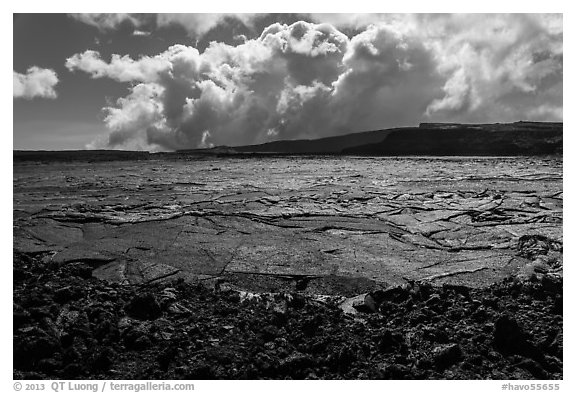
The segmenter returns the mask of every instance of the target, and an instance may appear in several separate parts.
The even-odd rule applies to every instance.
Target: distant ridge
[[[456,123],[420,123],[419,128],[433,129],[464,128],[489,129],[498,129],[502,130],[507,129],[547,129],[562,128],[563,124],[562,122],[544,122],[522,121],[511,123],[490,123],[478,124]]]
[[[563,154],[563,122],[533,122],[521,121],[512,123],[472,124],[450,123],[422,123],[417,127],[404,127],[355,133],[313,140],[305,140],[277,141],[260,144],[234,147],[220,146],[209,149],[178,150],[178,153],[230,155],[237,154],[288,154],[379,155],[386,156],[409,155],[430,155],[434,156],[475,155],[485,156],[496,155],[536,155]]]
[[[562,154],[563,148],[563,123],[514,122],[516,123],[479,124],[452,124],[448,126],[441,124],[422,124],[417,128],[406,128],[390,133],[388,137],[378,143],[351,147],[343,149],[342,154],[367,155],[418,155],[451,156],[457,155],[500,156],[535,155]]]
[[[563,122],[533,122],[521,121],[512,123],[474,124],[446,123],[422,123],[417,127],[404,127],[362,132],[311,140],[303,139],[299,140],[277,141],[260,144],[234,147],[220,146],[207,149],[191,149],[165,153],[152,153],[144,151],[101,150],[45,151],[33,151],[13,150],[13,162],[30,161],[84,161],[91,162],[125,160],[147,160],[153,158],[173,158],[178,159],[194,155],[198,156],[263,155],[356,155],[389,156],[420,155],[429,156],[502,156],[539,155],[563,154]]]

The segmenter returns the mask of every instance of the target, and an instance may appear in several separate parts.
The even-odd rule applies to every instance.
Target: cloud
[[[73,18],[84,23],[98,28],[99,30],[104,31],[116,29],[122,24],[127,22],[133,25],[134,27],[138,27],[142,25],[144,21],[144,17],[141,15],[136,15],[124,13],[83,13],[81,14],[68,14]]]
[[[131,93],[127,96],[117,100],[117,107],[109,107],[105,109],[106,114],[105,121],[106,125],[111,132],[105,142],[106,145],[114,146],[120,145],[131,150],[145,150],[149,145],[147,133],[157,128],[163,128],[165,122],[162,112],[163,107],[158,98],[163,92],[163,88],[157,84],[151,83],[146,84],[138,84],[131,88]],[[89,147],[96,147],[102,142],[96,141]]]
[[[447,78],[443,88],[445,95],[440,99],[434,100],[427,109],[427,115],[460,120],[484,121],[491,117],[507,120],[530,118],[535,108],[544,103],[555,106],[556,110],[549,113],[561,113],[562,103],[563,58],[562,33],[558,31],[555,22],[561,22],[561,16],[555,21],[548,15],[458,15],[432,22],[438,24],[439,34],[449,37],[434,42],[439,60],[439,71]],[[561,120],[562,116],[551,116],[553,120]]]
[[[345,28],[357,30],[362,30],[371,25],[384,25],[394,26],[395,30],[400,30],[409,25],[414,18],[414,14],[394,14],[372,13],[348,13],[344,14],[332,13],[313,13],[308,15],[313,22],[320,23],[328,23],[338,28]]]
[[[233,18],[240,21],[246,25],[251,26],[253,21],[259,14],[254,14],[244,13],[240,14],[220,13],[187,14],[183,13],[172,14],[168,13],[157,14],[156,22],[158,27],[163,27],[171,25],[177,25],[182,27],[190,34],[194,36],[203,35],[218,25],[225,21],[226,18]]]
[[[135,36],[147,36],[151,35],[151,32],[147,31],[136,30],[132,33],[134,37]]]
[[[76,54],[66,60],[65,66],[71,71],[79,69],[90,74],[94,79],[106,77],[113,79],[120,82],[139,81],[150,81],[157,77],[160,73],[169,69],[171,65],[168,59],[165,59],[159,56],[155,57],[144,57],[137,61],[133,60],[128,56],[113,55],[109,63],[102,60],[98,51],[88,50],[81,54]]]
[[[253,20],[262,14],[243,13],[239,14],[225,13],[207,13],[197,14],[175,13],[145,14],[137,14],[119,13],[115,14],[99,13],[86,13],[82,14],[70,14],[71,17],[79,21],[92,26],[97,27],[100,31],[105,32],[117,29],[124,24],[129,24],[135,28],[133,35],[149,35],[150,32],[137,29],[145,26],[149,29],[171,26],[179,26],[183,28],[191,35],[196,37],[204,34],[225,21],[228,17],[238,20],[248,26],[252,26]]]
[[[429,103],[441,94],[441,88],[444,80],[437,71],[434,52],[423,44],[419,39],[399,32],[387,25],[378,26],[372,25],[351,39],[350,47],[342,61],[346,71],[341,74],[335,83],[332,104],[336,106],[334,112],[343,117],[341,126],[351,131],[410,125],[419,119]]]
[[[54,88],[59,81],[56,72],[52,70],[33,66],[28,69],[26,74],[23,74],[13,71],[13,97],[18,98],[31,99],[37,97],[53,99],[57,97],[57,94]]]
[[[548,113],[551,120],[562,120],[563,25],[561,14],[356,14],[310,14],[312,20],[331,23],[340,28],[368,29],[372,26],[388,26],[408,37],[413,37],[433,52],[437,63],[436,69],[445,80],[442,96],[430,102],[425,112],[426,117],[439,121],[490,121],[491,117],[505,121],[532,118],[534,113]],[[543,102],[554,110],[534,110]]]
[[[69,70],[86,72],[93,78],[108,78],[131,84],[130,93],[104,109],[109,135],[93,146],[104,147],[168,150],[223,145],[258,143],[279,139],[314,138],[351,132],[417,124],[424,121],[488,122],[526,120],[562,120],[563,33],[561,15],[399,15],[311,16],[320,23],[300,22],[289,24],[274,23],[268,26],[255,38],[211,43],[202,53],[192,46],[176,45],[155,56],[144,56],[137,59],[114,54],[108,61],[93,51],[75,54],[65,62]],[[204,27],[197,24],[194,28],[202,31],[220,20],[207,18]],[[344,28],[356,29],[353,34],[342,34]],[[199,15],[187,16],[187,23],[191,24]],[[178,23],[185,23],[182,15]]]

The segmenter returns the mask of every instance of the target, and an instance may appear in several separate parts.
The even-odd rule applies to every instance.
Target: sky
[[[122,149],[159,151],[227,145],[243,145],[283,139],[315,138],[402,126],[414,126],[422,122],[462,122],[563,121],[563,15],[559,14],[17,14],[13,15],[13,149]]]

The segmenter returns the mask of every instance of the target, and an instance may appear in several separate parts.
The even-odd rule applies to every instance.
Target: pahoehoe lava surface
[[[511,158],[233,157],[162,156],[108,161],[102,155],[96,160],[22,160],[14,163],[14,378],[395,378],[562,378],[562,157],[555,156]]]

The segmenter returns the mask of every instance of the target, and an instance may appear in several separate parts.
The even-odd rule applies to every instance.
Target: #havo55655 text
[[[503,383],[501,389],[504,391],[519,391],[523,390],[540,391],[552,391],[560,389],[560,384],[556,383],[532,383],[528,384],[524,383]]]

